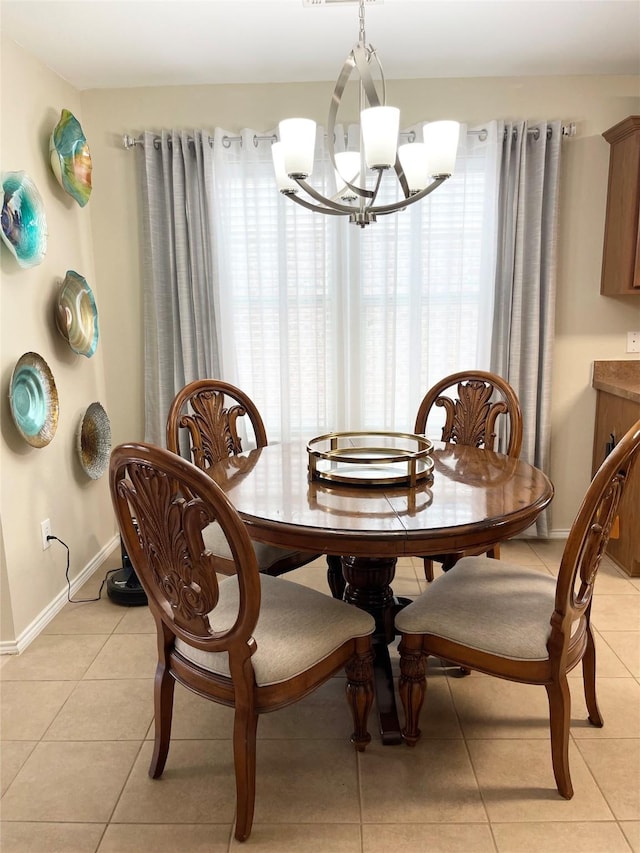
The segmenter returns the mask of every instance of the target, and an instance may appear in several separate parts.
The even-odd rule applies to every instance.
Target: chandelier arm
[[[353,211],[350,207],[348,210],[341,210],[333,209],[325,205],[315,205],[305,199],[299,197],[294,193],[284,193],[289,199],[306,208],[314,212],[340,216]]]
[[[313,198],[323,206],[322,210],[329,213],[328,209],[331,208],[342,214],[351,214],[355,209],[351,206],[342,204],[325,197],[309,184],[302,179],[294,178],[297,184],[309,194]],[[293,194],[289,196],[298,201],[303,201]]]
[[[346,85],[356,65],[356,59],[354,53],[357,47],[351,51],[344,63],[335,86],[332,97],[328,120],[328,146],[330,159],[334,170],[340,174],[335,157],[335,129],[338,111]],[[366,188],[355,185],[351,183],[342,175],[343,182],[354,192],[362,198],[374,198],[374,193]]]
[[[376,215],[383,215],[401,210],[427,196],[436,189],[450,177],[449,175],[441,175],[434,178],[433,182],[429,186],[409,197],[388,205],[374,206],[369,208],[370,212]]]

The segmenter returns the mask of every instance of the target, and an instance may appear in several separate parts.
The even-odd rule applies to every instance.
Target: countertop
[[[594,389],[640,403],[640,360],[594,361],[593,380],[592,384]]]

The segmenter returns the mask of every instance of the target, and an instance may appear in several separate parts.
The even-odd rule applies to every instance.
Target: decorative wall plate
[[[10,405],[12,416],[19,431],[25,440],[31,445],[38,448],[45,446],[52,440],[57,428],[59,410],[57,389],[50,369],[44,359],[37,353],[29,352],[22,355],[14,367],[10,383]]]
[[[99,402],[93,402],[88,407],[83,417],[78,434],[78,443],[77,447],[81,464],[83,469],[91,479],[99,479],[108,467],[111,449],[111,427],[107,413]]]
[[[21,267],[29,268],[41,263],[46,253],[47,245],[47,226],[43,202],[33,180],[23,171],[2,173],[3,196],[1,218],[1,236]]]
[[[94,297],[91,289],[84,278],[73,270],[68,270],[60,289],[55,308],[56,323],[59,330],[74,352],[89,357],[95,353],[99,335],[97,309]]]
[[[82,208],[87,204],[92,188],[91,180],[92,164],[89,148],[80,124],[73,114],[68,109],[62,109],[60,120],[51,134],[49,150],[52,169],[57,179],[65,191],[74,198]]]

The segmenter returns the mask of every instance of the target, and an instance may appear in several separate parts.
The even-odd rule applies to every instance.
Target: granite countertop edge
[[[625,399],[640,403],[640,360],[629,360],[621,361],[594,361],[593,388]]]

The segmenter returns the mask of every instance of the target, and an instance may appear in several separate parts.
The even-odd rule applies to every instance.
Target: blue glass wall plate
[[[102,476],[108,467],[111,450],[111,428],[109,419],[105,410],[99,402],[93,402],[88,407],[83,417],[78,434],[78,451],[82,468],[91,479],[97,479]]]
[[[90,357],[96,352],[99,334],[97,306],[91,289],[84,277],[72,270],[68,270],[60,289],[55,308],[56,323],[60,332],[68,342],[72,350],[78,354]]]
[[[1,216],[1,236],[21,267],[29,268],[41,263],[46,253],[47,245],[47,226],[43,201],[32,179],[23,171],[2,173],[3,198]]]
[[[10,383],[10,406],[12,415],[17,428],[27,443],[38,448],[45,446],[52,440],[57,428],[59,410],[57,389],[52,373],[44,359],[37,353],[29,352],[22,355],[14,367]]]
[[[60,120],[51,134],[49,150],[52,169],[58,181],[65,191],[74,198],[82,208],[87,204],[92,190],[92,162],[88,145],[80,124],[73,114],[68,109],[62,109]]]

